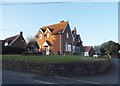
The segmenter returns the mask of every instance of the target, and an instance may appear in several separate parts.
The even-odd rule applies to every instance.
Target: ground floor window
[[[66,42],[66,51],[71,51],[71,44],[70,44]]]

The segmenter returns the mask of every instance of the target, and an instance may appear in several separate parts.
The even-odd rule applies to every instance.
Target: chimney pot
[[[20,33],[21,37],[23,34],[22,30]]]

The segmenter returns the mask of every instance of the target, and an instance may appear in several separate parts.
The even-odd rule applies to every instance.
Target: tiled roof
[[[20,36],[21,35],[14,35],[16,36],[9,37],[5,39],[5,42],[9,42],[9,44],[13,42],[16,38]]]
[[[92,47],[93,46],[84,46],[84,50],[85,52],[89,52]]]
[[[53,34],[58,34],[58,32],[62,32],[68,23],[68,21],[64,21],[56,24],[45,26],[43,26],[41,30],[44,32],[48,27],[51,31],[52,33]]]
[[[26,47],[29,48],[27,47],[32,47],[36,46],[39,47],[36,41],[32,41],[28,43]]]

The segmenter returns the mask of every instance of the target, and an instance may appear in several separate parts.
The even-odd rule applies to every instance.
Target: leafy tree
[[[100,45],[97,45],[93,47],[96,53],[96,54],[100,55],[101,54],[100,49]]]
[[[101,45],[100,47],[101,55],[108,57],[112,56],[113,57],[117,57],[119,53],[117,52],[120,50],[119,46],[120,48],[120,44],[116,43],[112,41],[107,41],[109,42],[106,42],[102,44]]]

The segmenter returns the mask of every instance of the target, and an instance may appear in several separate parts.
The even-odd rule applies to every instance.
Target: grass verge
[[[47,56],[43,55],[36,55],[38,56],[34,55],[2,55],[2,59],[5,60],[15,60],[30,61],[38,61],[44,63],[62,63],[77,62],[90,62],[104,60],[106,59],[100,58],[87,57],[81,56],[67,55],[51,55]]]

